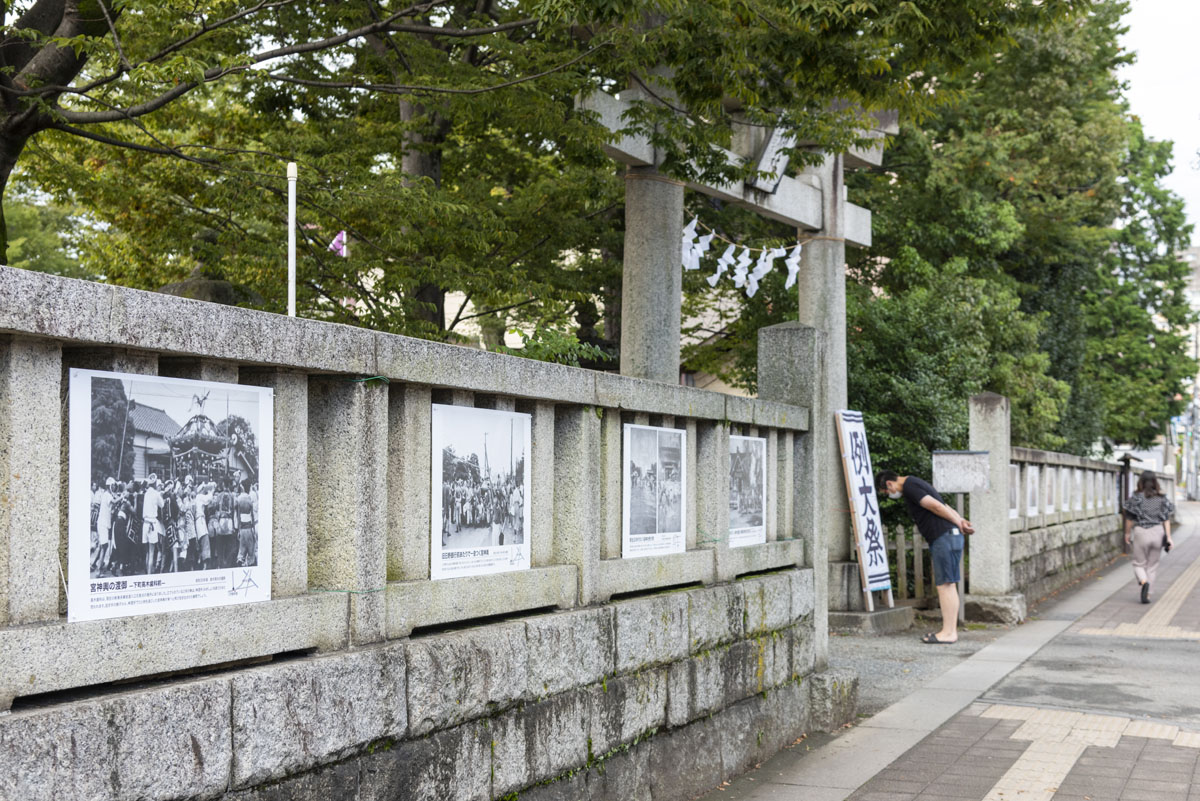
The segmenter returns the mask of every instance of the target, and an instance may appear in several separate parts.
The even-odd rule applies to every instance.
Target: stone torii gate
[[[833,412],[847,407],[845,284],[845,245],[871,246],[871,211],[848,202],[843,179],[845,169],[882,164],[882,142],[868,149],[826,155],[821,165],[804,169],[798,177],[782,176],[777,182],[754,180],[719,185],[675,180],[657,172],[663,158],[647,137],[624,135],[604,147],[609,157],[627,166],[620,364],[621,374],[669,383],[679,382],[682,283],[681,248],[684,191],[687,187],[797,228],[797,238],[813,238],[803,246],[796,289],[799,299],[798,323],[771,327],[760,332],[759,396],[810,407],[813,431],[805,446],[814,449],[805,460],[815,468],[808,491],[801,493],[805,516],[815,523],[812,561],[818,584],[817,595],[829,592],[829,610],[856,612],[865,609],[856,563],[851,561],[853,543],[848,514],[840,511],[845,494],[834,488],[842,472]],[[727,158],[734,165],[750,162],[781,176],[788,163],[777,154],[784,145],[781,131],[746,125],[735,137]],[[624,115],[637,101],[654,101],[644,89],[630,88],[615,96],[598,91],[580,100],[579,107],[597,114],[602,124],[615,133],[625,128]],[[896,113],[872,115],[877,124],[869,134],[876,139],[898,131]],[[815,356],[816,371],[806,370],[784,354]],[[812,354],[811,331],[815,328],[820,354]],[[825,636],[825,621],[818,621],[818,637]],[[911,617],[911,610],[894,611]]]

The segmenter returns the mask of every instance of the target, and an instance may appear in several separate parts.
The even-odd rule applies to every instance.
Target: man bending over
[[[927,482],[915,476],[899,476],[892,470],[884,470],[877,473],[875,482],[877,491],[893,499],[903,498],[907,511],[928,545],[931,553],[935,581],[942,618],[941,631],[924,635],[921,641],[930,644],[949,644],[957,641],[957,621],[960,601],[956,590],[960,577],[960,564],[964,541],[963,535],[975,532],[972,524],[944,502],[939,493]]]

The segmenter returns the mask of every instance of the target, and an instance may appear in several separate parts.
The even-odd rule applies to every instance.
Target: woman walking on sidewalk
[[[1139,478],[1137,489],[1125,502],[1124,538],[1127,545],[1131,545],[1132,566],[1135,576],[1141,587],[1140,595],[1142,603],[1149,603],[1149,589],[1155,578],[1159,558],[1164,547],[1168,550],[1173,547],[1170,519],[1174,512],[1174,504],[1162,494],[1156,478],[1148,471]]]

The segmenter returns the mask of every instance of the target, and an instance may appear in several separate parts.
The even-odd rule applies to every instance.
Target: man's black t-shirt
[[[927,482],[917,477],[908,476],[903,484],[902,494],[906,508],[910,516],[915,522],[924,539],[930,544],[944,533],[956,528],[953,523],[921,506],[920,501],[927,496],[931,496],[938,501],[944,501],[939,493]]]

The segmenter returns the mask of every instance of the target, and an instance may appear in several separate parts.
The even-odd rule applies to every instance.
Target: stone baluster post
[[[308,375],[297,371],[252,369],[241,374],[242,383],[273,388],[272,516],[271,558],[272,562],[272,598],[278,598],[305,594],[308,589],[308,421]]]
[[[385,590],[387,558],[387,488],[389,404],[387,384],[375,381],[353,381],[343,376],[313,377],[309,379],[308,538],[309,583],[316,589],[347,592],[349,605],[349,636],[353,645],[383,640],[386,628]]]
[[[431,572],[431,541],[430,518],[432,505],[431,470],[432,392],[428,386],[392,383],[389,392],[389,448],[388,495],[389,539],[387,576],[389,580],[416,581],[429,579]]]
[[[0,336],[0,627],[57,619],[60,608],[60,538],[65,530],[64,475],[63,426],[61,415],[62,348],[55,340]],[[62,525],[55,511],[62,509],[64,513]]]
[[[1007,398],[993,393],[985,393],[969,398],[969,448],[974,451],[987,451],[990,489],[970,492],[970,519],[976,530],[970,539],[970,594],[964,599],[966,615],[971,620],[992,620],[1013,624],[1025,618],[1025,603],[1023,595],[1011,593],[1011,535],[1009,529],[1010,402]]]
[[[594,456],[601,452],[601,421],[593,407],[559,406],[555,410],[553,439],[554,469],[554,532],[552,562],[556,564],[574,564],[578,570],[578,600],[583,605],[608,600],[598,596],[597,577],[603,533],[603,508],[601,496],[597,491],[597,473]]]
[[[696,501],[698,524],[698,538],[703,546],[713,549],[718,581],[732,581],[736,576],[736,568],[740,563],[730,558],[729,538],[730,448],[730,428],[722,423],[705,423],[696,433],[696,450],[697,488]]]
[[[785,323],[759,329],[758,373],[759,397],[810,408],[811,431],[795,437],[792,515],[795,529],[805,541],[805,553],[810,554],[814,577],[815,666],[819,672],[828,665],[829,561],[829,536],[841,536],[841,528],[834,523],[835,516],[847,517],[838,511],[844,502],[839,498],[841,470],[835,437],[823,436],[821,421],[826,421],[828,429],[833,429],[833,414],[826,382],[829,357],[825,333],[818,328],[797,323]]]

